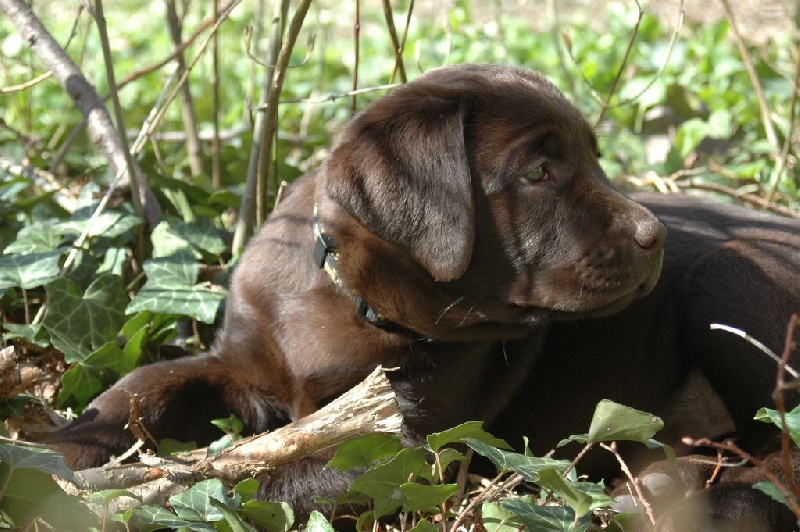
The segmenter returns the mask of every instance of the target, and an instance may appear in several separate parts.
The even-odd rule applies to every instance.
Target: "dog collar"
[[[390,320],[367,304],[365,300],[352,292],[345,287],[337,268],[338,254],[335,249],[335,244],[332,238],[325,232],[318,213],[318,208],[315,203],[312,218],[314,239],[313,260],[318,267],[324,269],[335,285],[355,303],[357,315],[374,326],[388,332],[397,333],[416,334],[408,329]]]

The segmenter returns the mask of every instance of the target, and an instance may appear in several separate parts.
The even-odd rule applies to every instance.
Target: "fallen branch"
[[[241,440],[219,455],[207,459],[201,449],[188,458],[162,459],[144,458],[142,463],[90,469],[76,472],[73,484],[78,490],[128,489],[150,504],[164,504],[169,497],[184,490],[194,483],[207,478],[219,478],[231,484],[328,449],[344,442],[375,433],[397,433],[401,430],[402,416],[384,369],[379,366],[362,382],[320,410],[272,432]]]

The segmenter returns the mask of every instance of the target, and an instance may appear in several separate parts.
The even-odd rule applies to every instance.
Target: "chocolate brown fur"
[[[218,432],[208,421],[234,412],[250,431],[266,431],[314,411],[359,381],[378,364],[402,369],[391,377],[405,416],[404,433],[409,444],[467,420],[484,420],[491,431],[517,445],[527,436],[534,452],[545,453],[567,435],[585,431],[596,403],[604,397],[667,417],[666,436],[674,440],[686,432],[711,436],[704,405],[691,398],[716,395],[707,408],[725,408],[744,445],[763,442],[770,428],[751,420],[758,407],[771,405],[777,365],[736,336],[708,328],[712,322],[738,327],[780,352],[790,313],[800,311],[800,224],[728,206],[705,203],[682,196],[636,196],[650,211],[613,188],[600,168],[595,134],[578,112],[540,75],[516,68],[465,65],[434,70],[375,103],[347,126],[321,169],[298,180],[250,244],[234,276],[223,329],[209,354],[139,368],[93,402],[73,425],[57,434],[54,440],[75,469],[99,465],[134,443],[124,428],[129,412],[127,391],[139,394],[145,427],[156,437],[208,443]],[[322,468],[323,461],[310,459],[281,470],[264,484],[264,494],[306,508],[313,495],[329,495],[345,488],[349,478]],[[313,259],[312,212],[316,203],[323,228],[335,243],[338,272],[346,289],[338,288]],[[405,330],[398,333],[380,329],[356,315],[352,293]],[[582,471],[598,476],[614,476],[617,465],[599,453],[581,462]],[[536,184],[519,179],[542,164],[549,178]],[[700,373],[713,391],[697,391],[688,376]],[[727,493],[713,502],[712,511],[741,499]],[[741,470],[725,470],[722,484],[734,487]],[[781,514],[768,503],[749,513]]]

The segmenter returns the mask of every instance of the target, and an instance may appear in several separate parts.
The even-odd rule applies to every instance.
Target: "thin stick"
[[[798,372],[791,367],[785,365],[782,359],[771,350],[758,340],[742,330],[726,325],[713,323],[709,325],[711,330],[724,330],[740,337],[761,351],[778,364],[779,368],[785,366],[786,371],[795,378],[799,377]]]
[[[355,18],[353,31],[354,33],[354,56],[355,54],[352,82],[352,91],[356,91],[358,88],[358,76],[360,56],[360,30],[361,24],[360,20],[361,16],[360,11],[360,0],[355,0]],[[352,94],[352,110],[354,113],[357,109],[357,94]]]
[[[629,480],[629,486],[632,486],[638,498],[645,510],[646,514],[654,526],[656,525],[656,520],[651,506],[644,496],[638,481],[633,475],[625,462],[617,451],[615,443],[612,442],[612,445],[608,445],[604,443],[599,443],[600,447],[610,452],[617,460],[623,472]]]

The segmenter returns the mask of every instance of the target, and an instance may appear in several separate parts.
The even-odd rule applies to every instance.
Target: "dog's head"
[[[528,323],[543,314],[594,316],[615,312],[651,290],[659,276],[665,229],[652,213],[613,188],[599,165],[597,140],[590,126],[556,88],[540,74],[518,68],[495,66],[463,65],[433,70],[376,102],[347,126],[324,166],[323,192],[362,226],[426,272],[438,290],[448,291],[475,315]]]

